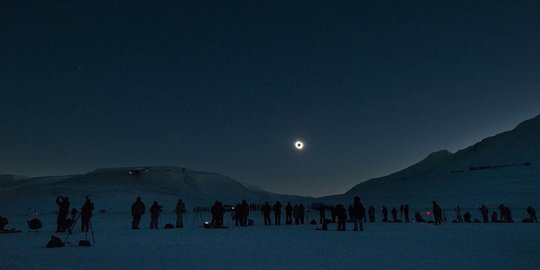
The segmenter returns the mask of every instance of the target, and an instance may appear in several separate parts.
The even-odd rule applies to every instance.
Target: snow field
[[[536,224],[458,224],[444,223],[441,227],[430,224],[383,223],[365,224],[365,232],[353,232],[351,223],[347,224],[348,232],[335,231],[336,225],[331,223],[329,231],[317,231],[318,225],[298,225],[264,226],[259,214],[251,215],[255,220],[255,226],[243,228],[236,227],[230,222],[230,228],[210,230],[192,226],[193,216],[189,215],[184,218],[185,228],[166,230],[149,230],[149,216],[145,215],[141,223],[141,230],[131,230],[129,213],[121,214],[97,214],[92,218],[96,244],[91,247],[77,247],[78,240],[84,239],[84,234],[76,231],[70,238],[71,245],[62,248],[48,249],[44,247],[52,234],[65,240],[66,234],[55,234],[55,215],[40,217],[45,227],[38,233],[27,234],[23,216],[14,218],[8,226],[23,229],[23,233],[0,235],[0,249],[2,269],[346,269],[421,269],[428,268],[451,269],[535,269],[540,263],[540,227]],[[174,223],[175,217],[171,214],[164,214],[161,223]],[[209,220],[207,213],[204,219]]]

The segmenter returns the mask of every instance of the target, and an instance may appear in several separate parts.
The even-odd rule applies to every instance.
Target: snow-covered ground
[[[23,228],[23,233],[0,235],[0,269],[289,269],[533,269],[537,269],[540,264],[540,226],[536,224],[459,224],[445,223],[441,226],[416,223],[382,223],[366,224],[365,232],[352,232],[350,222],[346,232],[335,231],[335,225],[331,223],[329,232],[314,230],[320,225],[298,225],[264,226],[258,213],[250,216],[255,219],[255,226],[243,228],[232,226],[228,229],[205,229],[193,224],[193,216],[185,216],[185,228],[148,230],[149,217],[145,214],[139,231],[130,230],[130,217],[127,212],[116,214],[95,214],[93,221],[95,244],[91,247],[80,247],[76,245],[85,235],[76,231],[70,238],[71,246],[49,249],[44,247],[52,234],[59,235],[63,240],[66,234],[55,234],[55,215],[40,216],[45,226],[39,233],[27,233],[25,224],[26,216],[11,217],[9,227]],[[164,214],[161,223],[174,223],[174,214]],[[202,219],[209,219],[207,214]]]

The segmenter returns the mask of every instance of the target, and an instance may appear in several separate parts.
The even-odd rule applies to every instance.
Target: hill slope
[[[9,209],[2,209],[2,211],[27,212],[33,208],[39,208],[43,211],[51,211],[56,209],[55,198],[59,195],[70,196],[72,203],[72,207],[79,207],[83,202],[84,196],[90,196],[95,202],[97,210],[104,209],[108,211],[127,212],[136,196],[141,196],[148,205],[154,200],[165,206],[165,210],[173,210],[179,197],[185,201],[188,208],[197,206],[208,207],[214,200],[220,200],[227,204],[239,203],[243,198],[252,203],[277,200],[306,201],[310,198],[269,193],[263,190],[253,190],[230,178],[216,173],[201,172],[175,167],[135,167],[133,168],[110,168],[100,169],[81,175],[30,178],[21,180],[0,182],[0,205],[10,205]]]
[[[496,205],[503,203],[521,207],[525,207],[530,204],[540,206],[540,115],[522,123],[512,130],[487,138],[476,144],[453,154],[445,150],[433,153],[418,163],[403,170],[384,177],[372,179],[355,186],[344,194],[324,198],[330,201],[349,201],[354,195],[360,195],[367,204],[400,206],[404,202],[420,208],[430,206],[431,201],[435,200],[448,207],[459,205],[463,207],[475,207],[481,204]]]

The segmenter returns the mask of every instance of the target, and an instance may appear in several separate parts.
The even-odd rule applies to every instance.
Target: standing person
[[[293,208],[290,202],[288,202],[285,208],[286,214],[286,225],[292,225],[292,216]]]
[[[397,212],[398,212],[396,208],[397,207],[393,207],[393,209],[391,211],[392,216],[393,220],[393,222],[398,222],[397,216]]]
[[[408,222],[410,221],[409,216],[409,205],[407,204],[405,204],[404,208],[405,222],[409,223]]]
[[[299,225],[300,224],[299,220],[300,222],[299,215],[299,208],[298,204],[295,204],[293,208],[293,213],[294,221],[295,225]]]
[[[404,206],[402,203],[400,206],[400,220],[403,220],[404,210]]]
[[[300,224],[304,225],[305,212],[305,208],[303,204],[301,203],[300,203],[298,211],[299,212]]]
[[[235,226],[238,227],[239,225],[242,226],[244,225],[241,223],[243,220],[241,210],[241,204],[237,204],[234,208],[233,206],[233,211],[234,215],[233,218],[235,222]]]
[[[456,213],[456,218],[458,223],[463,223],[462,212],[461,214],[461,209],[458,205],[455,209]]]
[[[483,221],[483,223],[489,223],[488,215],[489,211],[486,205],[481,205],[481,207],[479,209],[482,215]]]
[[[244,226],[248,226],[248,219],[249,213],[250,211],[249,206],[246,200],[244,199],[240,207],[241,219],[242,219],[240,223],[240,224]]]
[[[216,200],[215,202],[210,209],[211,215],[212,215],[212,219],[211,223],[213,227],[214,226],[217,224],[218,218],[218,213],[219,201]]]
[[[157,200],[156,202],[155,200],[149,210],[151,215],[151,218],[150,229],[158,229],[158,222],[160,214],[160,213],[162,210],[162,206],[158,204]]]
[[[281,217],[281,212],[282,204],[277,200],[273,207],[275,219],[275,225],[280,225]]]
[[[175,209],[176,217],[176,222],[175,227],[178,228],[183,228],[183,219],[182,217],[184,209],[184,203],[182,199],[180,198],[179,198]]]
[[[384,206],[382,206],[383,222],[388,222],[388,209]]]
[[[59,207],[57,218],[57,231],[55,232],[65,232],[67,224],[67,218],[69,211],[70,204],[69,197],[65,196],[67,197],[58,196],[56,199],[56,203]]]
[[[90,227],[90,220],[92,216],[92,212],[94,209],[94,205],[91,201],[87,196],[85,202],[81,208],[81,232],[88,232],[88,231]]]
[[[437,225],[441,225],[442,223],[442,210],[440,206],[435,202],[437,201],[433,201],[433,208],[434,220],[434,224]]]
[[[319,211],[320,215],[320,224],[323,224],[325,219],[325,206],[322,202],[320,205]]]
[[[334,209],[336,217],[337,217],[338,225],[337,231],[346,231],[346,223],[347,215],[345,207],[344,208],[343,204],[337,204]]]
[[[264,221],[264,225],[271,225],[271,221],[270,216],[271,208],[267,200],[264,205],[261,207],[261,211],[263,215]]]
[[[360,228],[360,231],[364,231],[363,226],[364,221],[365,211],[363,204],[362,204],[360,199],[357,195],[356,197],[355,195],[354,200],[352,207],[352,216],[354,223],[354,231],[358,231],[358,228]]]
[[[536,213],[535,209],[532,208],[532,206],[528,206],[527,211],[528,214],[530,218],[531,222],[535,223],[539,222],[537,220]]]
[[[368,212],[370,223],[374,223],[375,221],[375,208],[371,205],[368,210]]]
[[[136,202],[134,202],[131,208],[131,213],[133,218],[132,221],[132,229],[139,229],[139,226],[142,215],[144,215],[146,208],[145,209],[145,204],[141,201],[141,197],[137,197]]]

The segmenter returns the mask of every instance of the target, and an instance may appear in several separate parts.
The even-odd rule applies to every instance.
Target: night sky
[[[83,173],[102,167],[169,165],[221,173],[247,184],[259,186],[273,192],[318,196],[344,192],[359,182],[400,170],[441,149],[456,151],[494,134],[511,129],[521,122],[540,113],[540,4],[535,1],[353,1],[145,1],[5,0],[0,3],[0,172],[33,176]],[[306,142],[303,151],[295,150],[293,144],[298,138]]]

